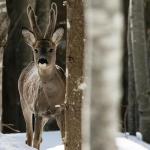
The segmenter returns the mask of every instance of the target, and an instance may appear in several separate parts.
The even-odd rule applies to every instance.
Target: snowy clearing
[[[20,133],[16,134],[0,134],[0,150],[35,150],[35,149],[30,147],[25,144],[24,145],[25,139],[25,133]],[[118,145],[118,150],[150,150],[150,144],[147,144],[142,141],[141,140],[140,136],[134,137],[136,136],[132,136],[121,134],[121,136],[116,139],[117,147]],[[63,146],[61,141],[60,132],[56,131],[54,132],[44,132],[43,135],[43,141],[41,145],[41,150],[64,150],[64,146]]]

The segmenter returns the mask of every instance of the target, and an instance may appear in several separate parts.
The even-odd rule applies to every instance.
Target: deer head
[[[40,29],[37,23],[35,14],[33,8],[30,6],[28,6],[27,11],[28,16],[32,31],[29,30],[24,28],[23,30],[22,28],[22,34],[25,41],[28,45],[32,48],[34,57],[34,61],[39,69],[42,70],[53,67],[55,65],[56,57],[56,50],[57,46],[60,42],[62,38],[64,33],[64,29],[62,28],[58,28],[55,32],[55,28],[57,19],[57,6],[54,2],[53,4],[52,2],[51,7],[49,14],[49,23],[46,30],[45,34],[42,34]]]

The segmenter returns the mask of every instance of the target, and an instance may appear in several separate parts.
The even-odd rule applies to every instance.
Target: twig
[[[9,129],[18,133],[20,132],[20,131],[13,128],[10,126],[15,126],[12,124],[2,124],[3,127],[7,127]]]

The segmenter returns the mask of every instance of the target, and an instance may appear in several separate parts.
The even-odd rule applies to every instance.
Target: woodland
[[[18,80],[22,70],[34,59],[32,51],[30,46],[26,44],[22,34],[22,29],[25,28],[33,32],[33,28],[27,10],[30,5],[36,16],[36,21],[42,33],[44,33],[48,23],[50,11],[53,3],[56,3],[58,11],[57,19],[55,31],[61,27],[64,31],[61,41],[57,47],[56,58],[56,63],[64,70],[66,79],[65,95],[65,99],[63,104],[65,129],[63,142],[65,150],[124,150],[118,149],[115,141],[119,134],[124,135],[129,135],[135,137],[140,134],[144,143],[150,146],[150,54],[150,0],[82,0],[0,0],[0,133],[0,144],[2,135],[12,135],[26,132],[26,126],[22,111],[21,106],[18,88]],[[48,131],[49,135],[53,131],[58,131],[59,128],[55,119],[50,118],[44,128],[44,132]],[[31,119],[35,122],[35,116]]]

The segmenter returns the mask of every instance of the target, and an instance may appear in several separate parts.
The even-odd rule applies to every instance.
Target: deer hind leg
[[[34,132],[33,147],[38,149],[39,150],[40,148],[40,144],[42,140],[42,134],[43,128],[45,124],[47,121],[47,119],[45,119],[41,116],[36,115],[35,117]]]

